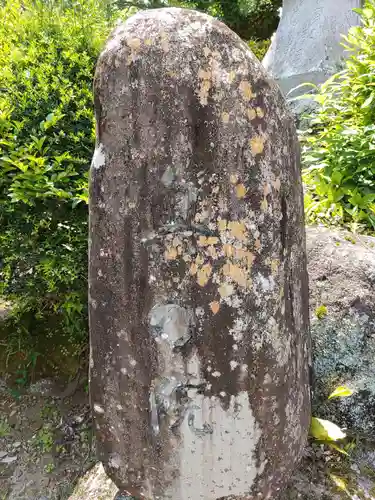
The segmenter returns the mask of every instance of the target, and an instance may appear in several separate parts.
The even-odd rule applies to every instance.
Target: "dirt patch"
[[[0,500],[60,500],[69,498],[77,480],[95,462],[95,448],[92,435],[91,419],[87,393],[81,387],[77,387],[73,395],[64,398],[57,394],[57,386],[47,381],[41,381],[29,389],[26,394],[15,396],[3,383],[0,387]]]

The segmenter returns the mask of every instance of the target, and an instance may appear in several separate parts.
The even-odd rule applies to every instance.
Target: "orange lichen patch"
[[[233,294],[234,290],[234,286],[228,283],[225,283],[221,285],[218,290],[221,297],[224,298],[228,297]]]
[[[197,277],[197,281],[200,286],[203,287],[207,284],[210,278],[212,271],[212,266],[209,264],[205,264],[202,268],[198,270]]]
[[[248,101],[254,97],[255,97],[255,94],[253,94],[252,88],[249,82],[247,81],[241,81],[239,88],[243,95],[244,99]]]
[[[241,199],[245,197],[247,191],[246,187],[242,184],[238,184],[235,189],[236,191],[236,195],[238,199]]]
[[[243,287],[246,287],[247,283],[247,277],[245,271],[240,267],[230,262],[228,262],[223,266],[222,271],[225,277],[226,276],[231,278],[231,279],[239,285]]]
[[[228,223],[228,228],[230,232],[230,236],[240,241],[247,241],[247,237],[246,228],[244,223],[239,221],[231,221],[229,222]]]
[[[256,250],[258,251],[261,247],[261,243],[259,239],[256,240],[254,245]]]
[[[225,231],[227,228],[227,220],[225,219],[218,219],[218,228],[220,232]]]
[[[254,138],[250,139],[250,145],[253,155],[257,155],[263,153],[264,149],[264,145],[265,141],[263,137],[259,136],[255,136]]]
[[[256,118],[257,114],[255,110],[251,108],[247,110],[247,113],[249,120],[254,120]]]
[[[230,117],[229,113],[225,112],[223,112],[221,116],[222,118],[223,123],[226,124],[229,122]]]
[[[263,191],[264,196],[266,196],[271,193],[271,188],[269,184],[267,184],[269,183],[265,184]]]
[[[264,197],[261,203],[260,207],[262,212],[263,212],[267,211],[268,207],[268,203],[266,198]]]
[[[238,179],[238,175],[235,173],[234,173],[230,175],[230,180],[231,184],[235,185],[236,183],[237,185]]]
[[[210,303],[210,307],[212,312],[214,315],[217,314],[220,308],[220,303],[218,301],[214,301]]]
[[[176,248],[174,247],[168,247],[165,252],[165,256],[166,260],[175,260],[177,257],[178,253]]]
[[[275,190],[279,191],[281,186],[281,182],[279,176],[272,184]]]
[[[264,114],[264,110],[262,108],[258,107],[256,109],[256,113],[259,118],[263,118],[265,113]]]
[[[190,267],[189,271],[190,275],[194,276],[197,272],[198,271],[198,267],[197,264],[193,262]]]

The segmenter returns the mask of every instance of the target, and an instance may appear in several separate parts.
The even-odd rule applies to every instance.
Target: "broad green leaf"
[[[348,397],[350,396],[355,392],[346,386],[339,386],[329,395],[328,399],[339,398],[344,397]]]
[[[323,441],[337,441],[345,438],[346,434],[335,424],[329,421],[313,417],[311,423],[310,432],[311,436],[318,440]]]

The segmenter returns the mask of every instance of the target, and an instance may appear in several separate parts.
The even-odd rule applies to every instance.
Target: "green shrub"
[[[308,220],[312,222],[322,222],[375,229],[375,48],[375,0],[367,0],[364,9],[357,11],[361,14],[363,25],[351,29],[346,41],[346,47],[352,53],[345,63],[344,70],[336,75],[325,83],[315,98],[318,107],[311,117],[311,128],[302,134],[304,178],[306,189],[305,202]]]
[[[98,54],[109,29],[114,14],[109,5],[100,0],[52,1],[6,0],[0,8],[0,176],[0,267],[1,295],[13,304],[12,312],[2,329],[2,361],[23,369],[38,358],[46,371],[57,367],[69,370],[87,343],[87,175],[94,145],[94,129],[92,95],[92,78]]]
[[[248,46],[259,60],[262,61],[270,45],[271,41],[270,39],[266,40],[251,40],[248,42]]]

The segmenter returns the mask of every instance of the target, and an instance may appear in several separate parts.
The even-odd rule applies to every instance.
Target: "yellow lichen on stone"
[[[218,228],[220,232],[222,232],[226,230],[227,228],[227,220],[225,219],[218,219]]]
[[[265,141],[263,137],[259,136],[256,136],[249,140],[251,149],[253,155],[257,155],[263,153],[264,149],[264,143]]]
[[[217,237],[212,237],[200,236],[198,240],[198,246],[202,246],[200,247],[214,245],[218,243],[219,242],[219,238]]]
[[[226,298],[232,295],[234,291],[234,286],[228,283],[225,283],[221,285],[218,290],[220,295],[222,298]]]
[[[268,202],[266,198],[267,197],[264,197],[261,203],[260,207],[262,212],[266,212],[268,208]]]
[[[210,256],[213,259],[217,259],[217,253],[214,247],[215,246],[209,246],[206,250],[206,255]]]
[[[162,32],[161,35],[161,46],[162,50],[166,53],[169,52],[169,41],[168,34],[164,32]]]
[[[194,276],[195,275],[197,274],[198,268],[197,264],[193,262],[190,267],[189,271],[190,275]]]
[[[233,246],[229,244],[224,244],[223,246],[223,250],[224,254],[226,257],[230,257],[234,256],[234,254],[235,250]]]
[[[214,315],[217,314],[220,308],[220,303],[218,301],[214,301],[210,303],[210,307],[212,312]]]
[[[203,264],[204,262],[204,258],[200,255],[198,254],[195,259],[195,261],[198,266]]]
[[[224,275],[224,276],[229,277],[235,282],[242,287],[246,287],[247,283],[247,277],[245,271],[240,267],[230,262],[228,262],[223,266],[222,271]]]
[[[257,115],[255,110],[251,108],[249,108],[248,110],[247,108],[247,113],[248,117],[250,120],[254,120],[255,119]]]
[[[246,261],[247,268],[251,268],[253,263],[255,259],[255,256],[250,251],[242,249],[235,249],[235,253],[234,255],[235,259],[243,261]]]
[[[222,120],[224,124],[227,124],[229,121],[230,116],[229,113],[225,112],[223,112],[221,116],[222,116]]]
[[[278,191],[280,190],[281,184],[280,177],[277,177],[275,181],[272,184],[275,190]]]
[[[246,228],[244,223],[240,221],[231,221],[229,222],[228,223],[228,228],[230,232],[230,236],[240,241],[247,241],[247,237]]]
[[[209,48],[209,46],[208,48],[207,46],[203,48],[203,52],[205,57],[208,57],[210,55],[211,51]]]
[[[235,189],[236,191],[236,195],[238,199],[241,199],[245,197],[247,191],[245,186],[242,184],[238,184]]]
[[[198,78],[201,80],[200,87],[198,92],[198,96],[202,105],[207,105],[209,92],[212,86],[212,74],[211,72],[200,69],[198,72]]]
[[[238,179],[238,175],[235,173],[234,173],[230,175],[230,180],[231,184],[235,185],[236,183],[237,185]]]
[[[264,116],[264,110],[262,108],[258,107],[256,109],[256,113],[259,118],[263,118]]]
[[[127,44],[131,49],[132,51],[137,52],[140,50],[141,44],[141,40],[138,38],[135,38],[127,40]]]
[[[277,259],[273,259],[271,262],[271,271],[274,276],[278,271],[279,265],[279,260]]]
[[[146,46],[151,46],[153,42],[152,43],[152,39],[145,39],[144,42]]]
[[[249,82],[245,80],[243,82],[242,80],[239,87],[245,100],[249,101],[250,100],[255,97],[255,94],[253,94],[252,88]]]
[[[235,80],[236,74],[234,71],[231,71],[228,76],[229,83],[231,83]]]
[[[207,284],[210,278],[212,271],[212,266],[209,264],[205,264],[207,265],[202,266],[202,268],[198,270],[197,275],[197,281],[200,286],[203,287]]]
[[[165,252],[165,256],[166,260],[175,260],[177,257],[178,253],[176,248],[174,247],[168,247],[166,251]]]

